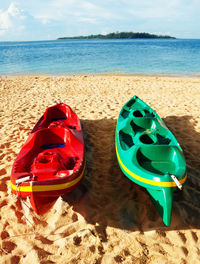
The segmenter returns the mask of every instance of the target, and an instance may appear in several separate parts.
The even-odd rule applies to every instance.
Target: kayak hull
[[[120,112],[117,124],[115,141],[117,160],[122,171],[130,180],[146,189],[152,201],[166,225],[170,225],[174,191],[177,190],[177,185],[172,179],[171,175],[175,175],[182,186],[184,186],[187,177],[185,160],[183,154],[182,149],[173,135],[168,129],[160,117],[145,103],[136,96],[133,96],[124,106]]]
[[[59,196],[66,194],[76,188],[80,183],[83,177],[85,168],[85,156],[83,134],[79,119],[71,109],[70,107],[64,104],[59,104],[52,107],[47,108],[44,115],[40,119],[32,131],[13,164],[11,176],[11,184],[12,192],[21,198],[29,197],[34,211],[40,215],[46,214],[54,204]]]

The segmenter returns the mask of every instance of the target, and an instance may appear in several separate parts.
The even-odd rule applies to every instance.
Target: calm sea
[[[139,74],[164,74],[193,75],[200,75],[200,40],[180,39],[173,39],[165,40],[157,39],[153,40],[147,39],[139,39],[135,40],[63,40],[45,41],[23,42],[0,42],[0,75],[25,74],[75,74],[116,73]]]

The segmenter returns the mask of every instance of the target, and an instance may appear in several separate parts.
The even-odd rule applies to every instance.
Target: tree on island
[[[67,39],[136,39],[140,38],[147,39],[145,38],[152,39],[175,39],[175,37],[173,37],[166,35],[158,35],[142,32],[143,33],[137,32],[118,32],[114,33],[115,32],[104,35],[100,34],[96,35],[80,36],[70,37],[64,37],[58,38],[58,40]]]

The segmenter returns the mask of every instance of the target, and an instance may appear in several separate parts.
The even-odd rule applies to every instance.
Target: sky
[[[14,1],[10,0],[0,0],[0,41],[20,41],[43,40],[53,40],[59,37],[64,37],[97,34],[105,34],[119,31],[145,32],[162,35],[170,35],[179,38],[200,38],[200,20],[199,16],[200,8],[200,0],[93,0],[18,0]]]

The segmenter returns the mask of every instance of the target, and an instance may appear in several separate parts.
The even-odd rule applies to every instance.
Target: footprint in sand
[[[6,185],[7,176],[5,180],[5,178],[3,179],[1,179],[0,187],[0,191],[5,192],[7,192],[8,188],[7,187],[7,183]]]
[[[180,232],[177,232],[179,236],[184,244],[186,243],[187,239],[184,233]]]
[[[8,232],[4,230],[4,231],[1,232],[1,239],[3,240],[9,237],[9,233]]]
[[[10,253],[18,246],[16,244],[10,241],[3,241],[2,243],[2,247],[3,251],[5,251],[6,253]]]
[[[192,231],[191,234],[193,239],[197,244],[198,240],[198,237],[196,233],[197,232]]]

